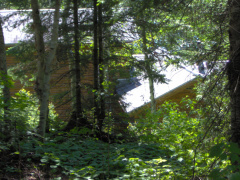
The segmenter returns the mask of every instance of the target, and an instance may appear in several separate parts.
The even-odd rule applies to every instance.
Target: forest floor
[[[58,136],[46,138],[46,139],[43,143],[36,138],[32,137],[18,142],[16,146],[1,145],[0,166],[0,180],[13,180],[17,179],[30,180],[38,179],[39,180],[51,179],[55,180],[82,179],[128,179],[131,177],[134,179],[139,179],[134,177],[139,175],[139,173],[143,173],[142,176],[148,176],[153,173],[153,167],[157,168],[156,163],[161,165],[162,168],[166,170],[162,165],[167,165],[166,161],[170,158],[172,152],[166,148],[158,144],[142,144],[137,141],[128,142],[124,140],[120,142],[112,143],[107,143],[91,137],[85,138],[78,134],[62,132],[58,134]],[[145,170],[145,175],[142,171]]]

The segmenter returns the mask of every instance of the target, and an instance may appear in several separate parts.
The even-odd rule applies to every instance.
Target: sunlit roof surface
[[[171,65],[166,68],[167,69],[163,71],[160,73],[165,74],[165,75],[167,79],[169,79],[168,83],[154,83],[155,93],[155,97],[157,98],[161,96],[162,96],[168,92],[177,88],[190,81],[191,81],[196,78],[197,75],[199,75],[197,66],[187,67],[189,68],[183,67],[177,68]],[[137,85],[122,96],[122,100],[126,105],[127,103],[126,112],[129,112],[128,113],[144,105],[145,104],[150,102],[150,96],[149,81],[140,77]]]
[[[27,35],[24,31],[23,33],[24,24],[22,24],[18,26],[13,26],[15,22],[20,20],[24,17],[20,17],[22,16],[16,14],[8,19],[3,25],[3,30],[5,42],[5,44],[14,44],[20,41],[26,40],[27,39]],[[2,10],[1,9],[0,14],[2,17],[6,17],[13,13],[18,12],[15,10]]]

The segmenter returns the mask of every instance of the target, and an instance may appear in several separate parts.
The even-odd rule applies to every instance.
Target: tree
[[[99,53],[98,57],[99,61],[99,82],[100,98],[99,102],[100,106],[99,118],[98,122],[98,126],[101,131],[105,117],[105,106],[104,89],[104,85],[103,87],[104,79],[104,65],[103,48],[103,27],[102,2],[98,5],[98,20],[99,18],[98,25],[98,37]]]
[[[74,107],[77,108],[74,110],[76,114],[76,124],[77,126],[86,124],[86,120],[83,118],[83,114],[81,98],[81,90],[80,85],[81,81],[80,70],[80,56],[79,52],[80,48],[79,43],[79,34],[78,9],[78,2],[77,0],[73,0],[74,10],[74,43],[75,63],[75,97],[75,103]]]
[[[94,82],[93,86],[94,100],[94,121],[95,119],[97,124],[99,121],[99,116],[100,112],[98,100],[99,82],[99,67],[98,50],[98,17],[97,4],[97,0],[93,0],[93,47],[93,55],[94,73]]]
[[[60,27],[60,36],[63,40],[61,44],[61,49],[58,55],[59,59],[62,58],[62,62],[68,60],[69,70],[71,85],[71,98],[65,101],[71,101],[72,112],[71,113],[71,117],[67,125],[63,130],[69,130],[75,127],[80,127],[84,126],[90,127],[88,122],[86,116],[84,116],[84,111],[88,111],[90,106],[93,105],[89,101],[89,99],[84,96],[89,85],[90,84],[85,84],[82,80],[84,74],[85,68],[89,72],[88,65],[90,56],[89,53],[90,51],[88,42],[86,42],[89,36],[89,31],[91,32],[92,24],[88,23],[92,21],[92,17],[91,10],[86,8],[80,9],[78,8],[84,6],[85,1],[80,3],[81,2],[75,1],[65,1],[64,8],[62,16],[62,23]],[[68,94],[66,91],[66,95]]]
[[[148,77],[149,83],[150,95],[151,105],[151,109],[152,113],[155,113],[156,111],[156,105],[154,89],[154,79],[152,71],[154,68],[153,69],[154,61],[153,59],[149,59],[148,54],[147,44],[146,31],[145,27],[143,25],[142,30],[143,46],[144,58],[146,70],[146,73]]]
[[[240,0],[230,0],[228,1],[229,11],[229,16],[230,20],[229,25],[229,30],[230,52],[230,58],[228,64],[228,73],[227,71],[228,76],[230,93],[231,105],[231,141],[238,144],[239,148],[240,146],[240,82],[240,49],[240,34],[239,36],[240,29],[240,25],[239,27],[240,21],[240,7],[239,9]]]
[[[103,123],[105,116],[105,109],[104,90],[103,84],[104,82],[104,70],[103,49],[103,34],[102,29],[103,31],[102,23],[103,25],[102,10],[102,2],[98,4],[97,5],[97,0],[94,0],[93,3],[94,10],[93,14],[94,34],[94,48],[93,52],[94,72],[94,113],[97,124],[100,131],[101,131]]]
[[[38,58],[37,73],[36,85],[35,89],[39,99],[40,107],[39,129],[38,130],[39,134],[43,137],[45,136],[46,126],[46,124],[48,119],[48,115],[49,93],[49,86],[51,67],[52,62],[55,56],[55,54],[57,46],[58,36],[59,18],[60,0],[56,0],[55,10],[54,15],[54,20],[51,35],[51,39],[49,43],[48,51],[46,51],[46,47],[45,45],[43,31],[43,27],[41,23],[40,12],[38,1],[39,0],[31,0],[32,12],[33,21],[33,25],[35,33],[35,43],[37,51]]]
[[[157,52],[159,48],[170,50],[166,45],[165,41],[169,39],[165,38],[164,29],[168,29],[171,25],[170,21],[172,18],[168,13],[162,6],[167,2],[161,2],[164,4],[156,4],[152,1],[147,3],[144,1],[139,1],[133,2],[129,2],[130,6],[129,13],[132,25],[131,26],[133,30],[132,33],[136,35],[133,45],[134,46],[138,45],[136,52],[144,54],[144,60],[134,64],[146,75],[144,77],[149,80],[150,99],[151,105],[151,109],[152,113],[156,112],[156,106],[154,88],[154,82],[160,82],[165,83],[164,75],[160,74],[161,70],[157,70],[154,66],[158,61],[162,64],[164,51]],[[165,21],[167,15],[169,19]]]
[[[9,115],[10,107],[10,101],[11,97],[10,92],[9,82],[7,70],[6,57],[6,52],[4,40],[4,36],[2,27],[3,21],[2,22],[2,18],[0,15],[0,85],[3,86],[3,97],[4,101],[3,112],[4,112],[3,119],[3,124],[2,129],[5,135],[9,134],[10,131],[11,133],[11,120]]]

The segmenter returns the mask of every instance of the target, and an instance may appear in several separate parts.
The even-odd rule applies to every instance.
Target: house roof
[[[164,76],[169,80],[168,83],[154,83],[155,95],[156,98],[160,98],[162,97],[169,92],[179,88],[189,82],[194,80],[198,75],[202,75],[199,72],[199,67],[197,66],[186,67],[182,66],[178,67],[178,68],[172,65],[170,65],[165,70],[161,71],[161,73],[166,75]],[[143,77],[138,77],[138,81],[135,81],[135,87],[134,85],[134,81],[128,85],[132,87],[129,89],[127,85],[125,88],[125,94],[122,95],[122,102],[127,105],[126,106],[125,110],[127,113],[131,113],[133,111],[150,102],[150,94],[149,83],[148,79],[144,79]]]
[[[32,22],[32,18],[28,18],[28,14],[32,12],[32,10],[21,10],[23,11],[15,10],[0,10],[0,19],[2,16],[4,20],[6,19],[5,18],[9,16],[5,22],[3,26],[4,37],[5,39],[5,44],[8,45],[15,44],[21,41],[29,40],[32,35],[27,33],[24,29],[27,24]],[[112,30],[122,28],[122,31],[118,32],[119,31],[113,31],[113,35],[115,39],[116,40],[120,41],[131,42],[134,40],[138,39],[138,35],[128,29],[132,27],[131,22],[125,22],[127,23],[118,22],[120,23],[116,23],[112,26]],[[90,8],[79,8],[79,15],[81,27],[86,29],[87,30],[92,30],[92,11],[94,11]],[[53,21],[53,18],[49,18],[52,16],[48,16],[48,18],[44,18],[42,19],[45,19],[41,22],[47,26],[52,23],[48,23]],[[43,14],[46,14],[55,10],[53,9],[42,9],[39,11]],[[73,16],[69,15],[67,20],[69,24],[73,24]],[[60,19],[60,23],[62,22]],[[62,12],[64,11],[59,11]]]
[[[8,45],[15,44],[19,41],[27,40],[27,33],[26,33],[23,31],[25,23],[19,24],[17,27],[16,23],[17,23],[24,19],[23,18],[20,14],[16,13],[19,11],[15,10],[1,10],[0,13],[0,17],[7,18],[7,19],[5,22],[4,20],[3,29],[5,44]],[[12,14],[15,14],[11,16],[10,15]],[[8,17],[9,15],[9,18],[6,17]]]

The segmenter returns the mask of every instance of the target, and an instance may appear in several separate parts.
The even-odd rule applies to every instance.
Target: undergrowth
[[[172,179],[176,180],[195,179],[209,179],[218,180],[225,179],[236,180],[240,179],[239,169],[240,159],[240,149],[233,143],[228,143],[227,138],[217,131],[217,127],[207,135],[205,130],[207,127],[206,122],[211,122],[210,118],[203,115],[204,109],[198,109],[195,102],[191,100],[185,99],[180,106],[175,103],[166,103],[154,114],[150,113],[144,118],[139,119],[129,125],[128,130],[129,137],[125,135],[124,140],[105,143],[92,134],[91,130],[76,128],[69,132],[51,131],[43,141],[34,132],[34,126],[31,126],[33,130],[27,126],[23,129],[17,129],[17,135],[21,134],[8,143],[0,142],[0,179],[62,179],[81,179],[96,180],[101,179],[150,180],[160,179],[165,180]],[[25,119],[20,118],[19,124]]]

